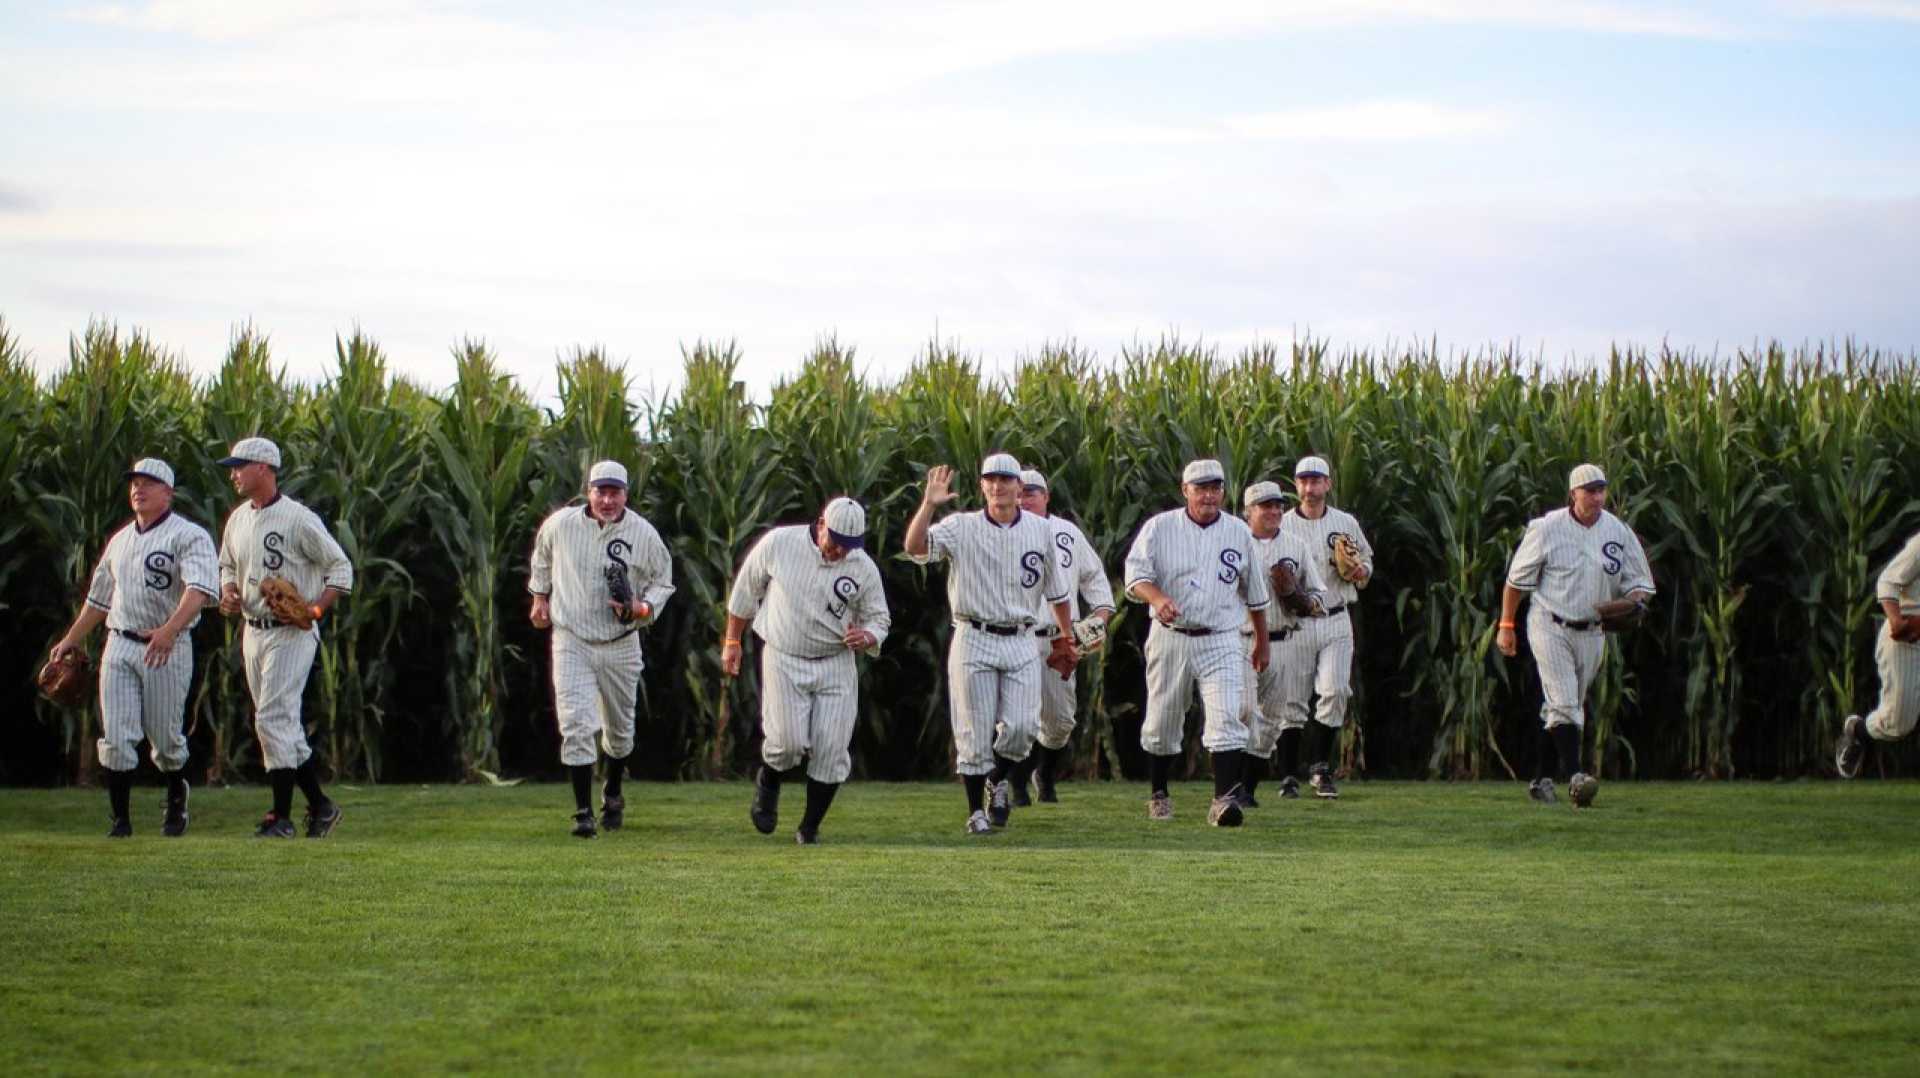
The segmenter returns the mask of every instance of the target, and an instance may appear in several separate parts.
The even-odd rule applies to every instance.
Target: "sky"
[[[1445,0],[699,3],[609,4],[362,0],[139,0],[61,3],[0,3],[0,316],[45,373],[56,371],[91,318],[143,330],[203,375],[216,371],[237,325],[252,323],[295,377],[324,377],[336,335],[364,329],[405,373],[437,388],[451,382],[455,344],[482,338],[535,393],[552,393],[557,355],[595,345],[664,392],[695,341],[737,341],[747,382],[761,395],[827,334],[852,347],[871,377],[897,377],[935,339],[1002,371],[1045,344],[1072,341],[1104,358],[1170,333],[1222,349],[1308,337],[1375,350],[1427,339],[1458,355],[1512,343],[1552,361],[1581,361],[1617,343],[1726,353],[1758,341],[1855,341],[1907,355],[1920,345],[1920,0],[1779,0],[1686,4]]]

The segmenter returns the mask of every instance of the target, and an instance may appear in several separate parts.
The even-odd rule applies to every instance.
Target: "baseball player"
[[[76,650],[103,621],[109,629],[98,682],[103,731],[97,743],[98,760],[107,774],[112,838],[131,836],[129,800],[139,741],[148,740],[151,759],[166,777],[168,792],[161,833],[172,838],[185,834],[188,824],[188,783],[183,769],[189,754],[182,721],[194,664],[191,632],[205,604],[218,601],[218,574],[213,540],[203,527],[171,512],[175,473],[165,461],[145,457],[125,472],[134,519],[113,533],[95,570],[85,600],[72,625],[50,651],[55,661]]]
[[[1352,610],[1373,572],[1374,552],[1356,517],[1327,503],[1332,486],[1329,462],[1318,456],[1306,456],[1295,465],[1294,480],[1300,503],[1282,517],[1281,529],[1317,552],[1316,567],[1327,587],[1325,616],[1309,619],[1283,643],[1274,661],[1284,672],[1287,715],[1279,734],[1283,798],[1298,797],[1297,773],[1303,739],[1310,766],[1310,784],[1320,798],[1338,798],[1332,765],[1351,693],[1350,680],[1354,649]],[[1345,544],[1354,559],[1348,576],[1342,576],[1336,549]]]
[[[1245,698],[1245,720],[1250,730],[1240,802],[1242,808],[1259,807],[1255,792],[1267,770],[1284,725],[1289,721],[1288,691],[1300,692],[1303,705],[1312,684],[1313,656],[1303,650],[1291,652],[1285,645],[1304,630],[1305,621],[1324,615],[1327,590],[1319,567],[1322,560],[1304,540],[1281,530],[1280,524],[1286,503],[1279,484],[1261,480],[1243,491],[1244,516],[1252,533],[1258,572],[1267,580],[1274,567],[1285,562],[1295,574],[1303,605],[1309,608],[1305,619],[1276,600],[1269,609],[1266,628],[1271,653],[1265,670],[1253,671],[1251,660],[1254,640],[1251,616],[1242,631],[1248,662],[1246,676],[1252,689]],[[1298,726],[1294,728],[1294,757],[1286,767],[1282,796],[1298,797],[1293,770],[1297,765]],[[1289,658],[1304,665],[1303,670],[1289,670],[1285,665]]]
[[[1623,597],[1644,604],[1656,593],[1649,565],[1639,539],[1627,525],[1606,510],[1608,483],[1600,467],[1589,463],[1576,466],[1569,475],[1569,504],[1531,521],[1509,564],[1495,643],[1504,656],[1513,657],[1518,652],[1517,613],[1523,597],[1532,595],[1526,627],[1545,695],[1542,710],[1544,733],[1538,747],[1536,777],[1529,785],[1529,797],[1541,803],[1555,803],[1554,779],[1567,783],[1579,774],[1585,695],[1603,659],[1605,640],[1594,606],[1601,602]]]
[[[349,559],[313,510],[279,492],[278,478],[282,455],[275,443],[260,436],[236,442],[228,456],[220,460],[242,500],[227,518],[219,551],[220,610],[224,615],[244,617],[243,655],[246,678],[255,709],[255,727],[273,793],[273,806],[254,832],[257,838],[293,838],[292,793],[297,782],[307,800],[305,836],[324,839],[341,820],[341,808],[322,791],[301,715],[302,697],[317,649],[320,621],[339,598],[352,590],[353,572]],[[260,596],[260,582],[270,576],[283,578],[312,603],[313,626],[304,629],[280,621]]]
[[[597,832],[590,796],[594,766],[602,749],[608,758],[599,826],[617,831],[624,823],[623,777],[634,742],[636,698],[644,660],[637,629],[654,621],[673,591],[669,551],[652,525],[628,507],[628,474],[621,463],[601,460],[589,468],[586,505],[568,505],[547,516],[538,529],[530,562],[531,623],[538,629],[552,629],[552,677],[563,764],[569,769],[575,803],[573,836],[592,839]],[[614,596],[616,587],[628,595],[624,602]]]
[[[1920,558],[1920,533],[1916,533],[1887,565],[1877,580],[1876,597],[1886,617],[1886,631],[1877,634],[1875,652],[1881,687],[1879,704],[1867,716],[1850,715],[1844,720],[1836,751],[1836,768],[1843,779],[1856,777],[1870,741],[1895,741],[1911,733],[1920,717],[1920,642]]]
[[[720,664],[727,678],[739,676],[743,635],[749,624],[764,646],[761,668],[762,766],[758,769],[749,816],[758,832],[769,835],[776,828],[781,776],[806,763],[807,807],[794,837],[799,845],[817,844],[820,826],[839,787],[851,773],[849,747],[857,717],[858,681],[855,652],[877,655],[891,623],[878,568],[864,550],[865,509],[849,497],[831,499],[813,524],[773,528],[754,546],[734,576]]]
[[[929,526],[934,509],[954,500],[952,467],[940,464],[929,469],[923,499],[907,529],[904,547],[914,562],[948,561],[948,599],[954,627],[947,664],[950,716],[956,747],[956,770],[962,775],[969,807],[967,834],[978,836],[1007,825],[1012,807],[1009,774],[1031,751],[1038,725],[1042,677],[1060,677],[1042,662],[1033,645],[1035,631],[1050,618],[1058,635],[1049,646],[1068,663],[1077,660],[1069,614],[1069,581],[1052,555],[1054,530],[1048,520],[1020,511],[1020,465],[1010,454],[992,453],[983,461],[979,485],[987,505],[983,511],[954,513]],[[992,785],[991,804],[985,804],[987,786]]]
[[[1197,683],[1205,712],[1203,744],[1212,754],[1215,789],[1207,820],[1215,826],[1238,827],[1244,818],[1239,801],[1249,731],[1244,721],[1247,657],[1241,652],[1239,631],[1246,622],[1252,625],[1251,664],[1256,673],[1267,669],[1269,654],[1266,614],[1270,595],[1265,574],[1259,571],[1252,533],[1241,519],[1221,511],[1225,477],[1219,461],[1204,458],[1187,464],[1181,479],[1185,506],[1157,514],[1142,527],[1125,560],[1125,594],[1151,607],[1153,620],[1145,649],[1147,699],[1140,740],[1150,759],[1149,820],[1171,820],[1173,811],[1168,785],[1172,763],[1182,749],[1184,721],[1191,690]]]
[[[1106,626],[1115,611],[1111,588],[1102,560],[1075,523],[1050,514],[1050,489],[1044,475],[1036,470],[1022,470],[1020,506],[1024,513],[1047,520],[1054,530],[1051,550],[1069,584],[1069,615],[1074,623],[1075,641],[1089,641],[1083,651],[1097,650],[1104,642]],[[1029,806],[1028,780],[1036,780],[1039,801],[1058,802],[1055,781],[1057,766],[1076,724],[1076,679],[1043,675],[1037,746],[1015,769],[1012,780],[1014,806]],[[1058,631],[1051,623],[1036,628],[1039,652],[1044,660]],[[1088,614],[1082,619],[1081,596],[1085,596]]]

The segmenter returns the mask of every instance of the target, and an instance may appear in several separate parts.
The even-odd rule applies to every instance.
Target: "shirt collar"
[[[154,520],[152,524],[144,527],[141,527],[136,516],[135,522],[136,530],[136,534],[144,535],[157,528],[172,516],[171,508]]]

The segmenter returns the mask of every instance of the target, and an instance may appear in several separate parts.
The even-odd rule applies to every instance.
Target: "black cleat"
[[[1242,809],[1259,808],[1259,803],[1253,792],[1238,784],[1235,788],[1236,796],[1236,801]]]
[[[129,818],[123,817],[112,817],[110,830],[106,836],[110,838],[126,838],[131,837],[133,833]]]
[[[162,834],[167,837],[180,837],[187,831],[189,822],[188,805],[188,789],[183,783],[177,798],[169,793],[162,828]]]
[[[1050,781],[1036,781],[1036,788],[1037,800],[1042,803],[1058,803],[1059,800],[1055,784]]]
[[[574,824],[570,832],[575,838],[590,839],[596,837],[597,831],[593,814],[591,810],[578,810],[574,815]]]
[[[1324,799],[1338,799],[1339,792],[1330,769],[1324,764],[1314,769],[1310,776],[1310,784],[1314,790],[1317,797]]]
[[[765,835],[773,833],[778,823],[778,805],[780,789],[777,779],[769,785],[767,781],[769,770],[764,765],[756,775],[749,814],[752,824],[759,833]]]
[[[1007,826],[1012,805],[1010,783],[1004,779],[991,786],[987,812],[989,821],[994,827],[1003,828]]]
[[[1531,800],[1541,804],[1556,804],[1557,800],[1552,779],[1541,778],[1532,781],[1529,785],[1528,792]]]
[[[818,831],[796,830],[795,835],[796,844],[802,846],[820,844]]]
[[[1241,825],[1244,818],[1239,799],[1243,792],[1242,787],[1238,783],[1224,794],[1211,800],[1207,821],[1215,827],[1237,827]]]
[[[624,798],[620,796],[604,796],[602,810],[600,818],[600,828],[609,831],[616,831],[622,828],[624,820]]]
[[[319,806],[309,806],[305,818],[305,836],[311,839],[325,838],[331,834],[343,815],[342,811],[336,802],[330,799]]]
[[[260,839],[291,839],[295,837],[295,829],[291,820],[270,811],[260,822],[253,837]]]
[[[1300,797],[1298,780],[1293,776],[1289,775],[1281,783],[1280,795],[1281,799],[1296,799]]]

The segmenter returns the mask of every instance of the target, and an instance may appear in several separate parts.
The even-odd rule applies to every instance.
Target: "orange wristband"
[[[1498,629],[1509,630],[1517,629],[1516,623],[1511,621],[1502,621],[1498,623]]]
[[[324,615],[323,609],[317,605],[313,605],[310,609],[313,619],[316,621],[322,620]]]
[[[737,646],[741,646],[741,640],[736,638],[727,638],[724,642],[725,645]]]

